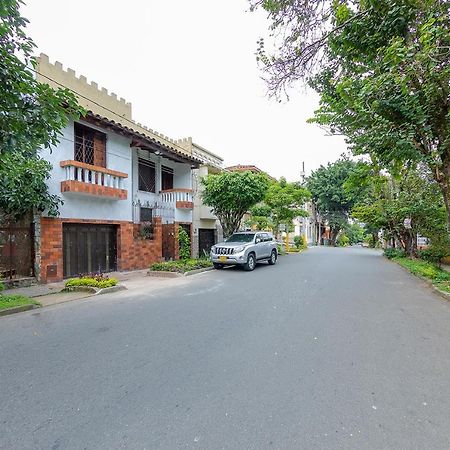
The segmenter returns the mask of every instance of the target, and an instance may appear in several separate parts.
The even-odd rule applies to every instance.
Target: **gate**
[[[33,224],[24,222],[22,226],[21,223],[13,223],[6,226],[0,226],[0,278],[11,279],[15,278],[30,277],[34,276],[34,229]]]
[[[63,224],[63,271],[64,277],[76,276],[81,274],[109,272],[117,270],[117,228],[115,225],[73,224]]]
[[[200,229],[198,230],[199,234],[199,256],[202,257],[206,255],[208,258],[212,246],[215,244],[215,230],[213,229]]]

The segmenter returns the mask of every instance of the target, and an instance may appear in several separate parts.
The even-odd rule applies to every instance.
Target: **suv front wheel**
[[[269,260],[268,261],[269,265],[274,265],[276,263],[277,259],[277,254],[276,250],[272,250],[272,252]]]
[[[246,264],[244,266],[244,270],[248,271],[252,271],[255,269],[256,263],[256,259],[254,254],[252,253],[251,252],[248,256]]]

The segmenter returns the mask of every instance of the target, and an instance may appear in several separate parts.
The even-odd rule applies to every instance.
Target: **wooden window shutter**
[[[102,167],[106,167],[106,136],[102,133],[95,133],[94,138],[94,165]]]

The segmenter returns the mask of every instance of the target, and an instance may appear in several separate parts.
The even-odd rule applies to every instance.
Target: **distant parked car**
[[[214,245],[211,249],[211,259],[215,269],[221,269],[226,265],[241,265],[245,270],[250,271],[254,270],[257,262],[262,261],[267,261],[271,266],[276,263],[278,255],[276,242],[271,234],[267,232],[253,231],[249,232],[237,232],[225,241]]]

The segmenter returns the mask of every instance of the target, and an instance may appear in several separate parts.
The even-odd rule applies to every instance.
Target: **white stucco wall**
[[[149,204],[150,206],[156,202],[161,203],[161,198],[159,194],[161,188],[161,166],[165,166],[174,169],[174,189],[192,189],[191,174],[191,169],[189,164],[176,163],[168,159],[140,149],[133,149],[133,171],[133,180],[131,189],[133,202],[140,202],[142,206]],[[155,193],[146,192],[138,190],[138,158],[146,159],[155,163],[156,173],[156,186]],[[174,221],[185,222],[192,222],[192,210],[175,209],[172,213],[162,211],[162,217],[163,223],[169,223]],[[138,213],[135,212],[135,221],[139,221]]]
[[[132,221],[131,170],[132,157],[129,139],[86,123],[86,125],[107,134],[106,149],[106,168],[115,170],[129,174],[129,177],[123,180],[123,189],[128,190],[128,198],[124,200],[109,199],[93,196],[82,195],[77,193],[61,193],[60,183],[65,180],[64,169],[59,166],[60,161],[74,159],[74,121],[70,122],[64,130],[59,144],[51,150],[45,149],[41,150],[41,156],[50,162],[53,167],[50,178],[47,183],[51,194],[56,194],[65,202],[59,209],[61,218],[103,220]]]

